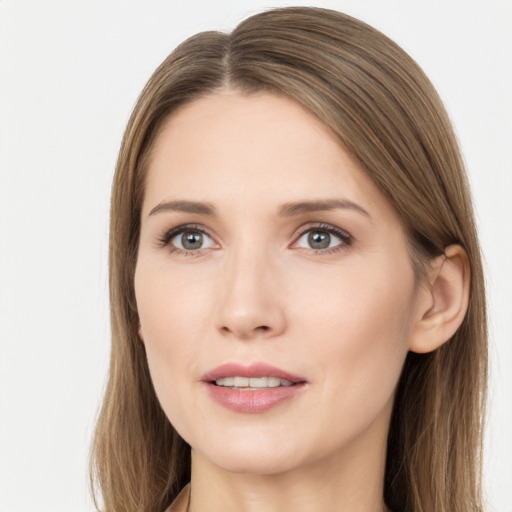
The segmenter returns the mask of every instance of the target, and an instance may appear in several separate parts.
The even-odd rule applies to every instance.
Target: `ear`
[[[136,329],[137,335],[142,342],[144,343],[144,339],[142,333],[142,329],[141,324],[139,319],[136,324]]]
[[[434,259],[428,271],[428,280],[423,285],[419,295],[416,320],[409,344],[409,349],[414,352],[425,353],[433,351],[449,340],[455,333],[463,321],[468,307],[470,282],[470,268],[466,252],[460,245],[451,245],[446,248],[444,254]]]

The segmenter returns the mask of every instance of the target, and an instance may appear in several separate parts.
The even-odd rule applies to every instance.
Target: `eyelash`
[[[311,224],[301,227],[299,231],[294,234],[295,245],[305,233],[314,231],[323,232],[336,236],[341,240],[341,243],[331,248],[319,249],[307,248],[306,250],[316,255],[326,255],[335,253],[343,250],[352,245],[354,240],[352,236],[346,231],[332,225],[331,224]],[[196,224],[186,224],[168,230],[158,241],[158,247],[163,248],[167,247],[170,253],[177,253],[189,258],[200,254],[202,249],[194,250],[184,250],[170,245],[171,240],[177,236],[187,231],[193,231],[198,232],[211,238],[207,231]]]
[[[294,245],[305,234],[309,232],[324,232],[337,237],[341,240],[341,243],[333,247],[324,249],[312,249],[314,248],[305,249],[316,255],[327,255],[339,252],[344,250],[352,245],[354,240],[352,236],[346,231],[331,225],[322,223],[310,225],[302,226],[294,237],[295,239]]]
[[[187,231],[191,231],[198,232],[211,238],[209,234],[202,228],[196,224],[186,224],[171,229],[164,234],[159,240],[158,246],[162,248],[167,247],[170,253],[178,253],[186,257],[197,256],[201,251],[201,249],[195,250],[191,250],[187,251],[170,245],[171,240],[177,236]]]

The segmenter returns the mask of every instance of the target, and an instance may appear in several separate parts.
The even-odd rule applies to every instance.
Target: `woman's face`
[[[168,418],[198,456],[216,466],[236,472],[277,473],[325,460],[337,461],[375,456],[382,460],[394,392],[418,315],[417,296],[406,236],[396,213],[381,193],[320,121],[293,101],[271,94],[242,95],[232,91],[223,91],[189,103],[170,117],[159,134],[148,169],[135,283],[140,328],[156,393]]]

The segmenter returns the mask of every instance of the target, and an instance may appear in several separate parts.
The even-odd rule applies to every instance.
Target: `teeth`
[[[270,377],[263,377],[259,378],[250,378],[249,381],[249,386],[252,388],[256,388],[275,387],[279,386],[280,382],[280,380],[276,378]]]
[[[244,377],[240,377],[236,376],[235,378],[234,376],[234,381],[233,386],[236,387],[248,387],[249,385],[249,378]]]
[[[227,377],[218,379],[214,382],[219,386],[237,388],[273,388],[281,386],[287,387],[293,385],[293,382],[287,380],[274,377],[262,377],[250,378],[238,376],[233,377]]]
[[[234,378],[232,377],[225,377],[227,378],[219,379],[217,382],[218,385],[229,386],[234,386]],[[223,381],[222,384],[219,384],[219,381]]]

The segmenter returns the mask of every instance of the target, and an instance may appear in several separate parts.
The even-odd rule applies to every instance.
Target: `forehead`
[[[362,204],[391,208],[371,179],[363,172],[341,145],[335,134],[310,112],[294,101],[283,96],[266,93],[247,95],[227,90],[198,99],[182,107],[168,118],[159,132],[150,159],[146,184],[144,209],[148,211],[159,201],[176,198],[243,205],[247,208],[303,200],[310,198],[343,197]]]

